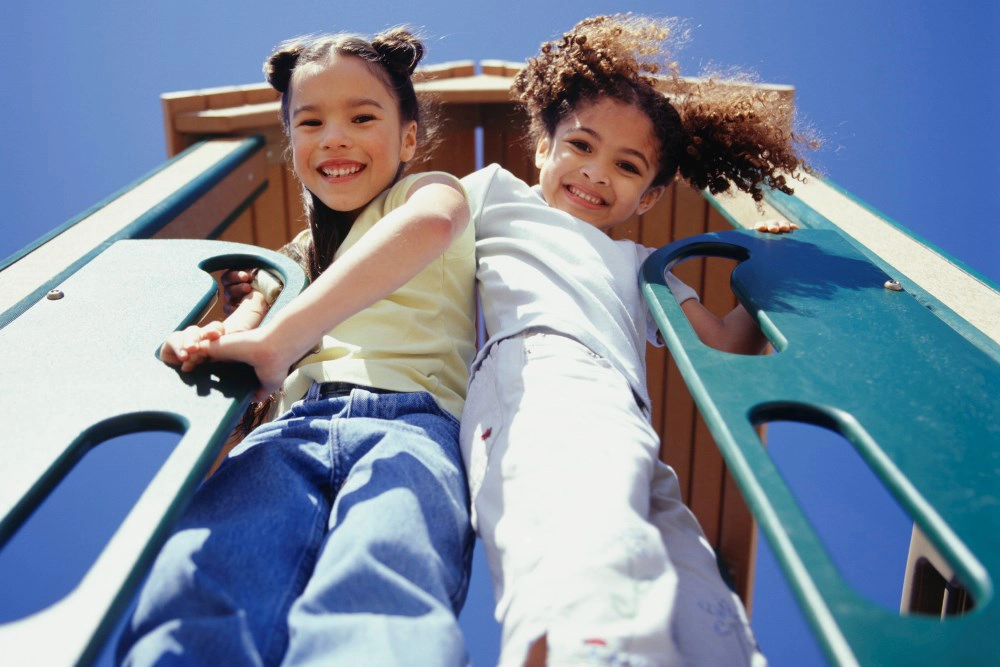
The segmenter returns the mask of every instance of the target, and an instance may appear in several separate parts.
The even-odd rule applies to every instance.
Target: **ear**
[[[538,141],[536,146],[535,163],[536,168],[541,169],[543,163],[549,150],[550,141],[547,135],[543,135]]]
[[[407,162],[413,159],[416,151],[417,139],[417,125],[416,121],[411,121],[404,126],[401,141],[400,156],[399,158],[401,162]]]
[[[639,205],[636,211],[639,215],[643,214],[653,207],[665,192],[667,186],[657,186],[651,187],[644,192],[640,199]]]

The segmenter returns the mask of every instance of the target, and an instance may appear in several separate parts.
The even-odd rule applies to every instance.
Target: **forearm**
[[[269,306],[264,296],[260,292],[252,291],[239,303],[235,309],[224,321],[224,328],[227,333],[250,330],[258,327],[268,311]]]
[[[682,305],[682,309],[699,338],[705,345],[724,351],[739,354],[758,354],[764,350],[767,340],[757,323],[741,304],[721,319],[713,314],[698,301],[693,299],[685,301]]]

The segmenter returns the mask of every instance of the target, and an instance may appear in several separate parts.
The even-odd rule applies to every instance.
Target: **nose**
[[[346,129],[341,124],[332,122],[325,125],[321,143],[321,149],[328,149],[345,148],[350,146],[350,136]]]
[[[581,167],[581,172],[590,182],[598,184],[607,185],[609,182],[606,169],[605,171],[599,163],[591,161]]]

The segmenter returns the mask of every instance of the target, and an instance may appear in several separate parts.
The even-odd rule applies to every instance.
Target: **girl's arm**
[[[755,320],[742,305],[738,305],[721,319],[704,307],[698,299],[689,299],[682,302],[681,307],[702,343],[710,347],[732,353],[752,355],[762,353],[768,341]],[[753,226],[756,231],[767,233],[788,233],[798,229],[797,224],[781,219],[760,221]]]
[[[263,327],[203,342],[201,348],[213,359],[243,361],[253,366],[262,384],[255,400],[261,400],[279,388],[292,365],[308,353],[322,336],[349,317],[392,293],[409,281],[448,248],[469,222],[469,209],[464,195],[452,181],[436,175],[429,175],[412,185],[405,204],[387,214],[284,309]]]
[[[682,302],[681,307],[699,338],[705,345],[727,352],[750,355],[761,353],[768,342],[757,323],[742,305],[738,305],[724,317],[720,318],[707,309],[697,299],[690,299]]]

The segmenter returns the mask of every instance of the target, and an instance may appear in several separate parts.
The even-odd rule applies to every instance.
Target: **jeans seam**
[[[336,489],[336,478],[338,471],[336,451],[337,447],[336,428],[338,421],[336,417],[328,418],[329,423],[327,440],[329,444],[325,449],[327,457],[327,493],[321,493],[321,497],[325,500],[325,504],[316,505],[310,538],[308,539],[297,564],[291,586],[287,590],[273,622],[272,629],[266,641],[265,664],[280,664],[288,653],[291,640],[289,621],[291,611],[297,600],[301,597],[313,575],[328,527],[333,501],[328,489]],[[279,628],[284,630],[285,645],[276,644],[273,639]],[[345,408],[345,413],[350,407],[350,400]]]
[[[313,573],[322,541],[322,536],[326,531],[326,521],[320,519],[324,513],[321,509],[314,513],[312,536],[299,559],[291,585],[287,589],[281,604],[276,609],[270,632],[265,641],[266,649],[263,654],[265,664],[279,664],[287,653],[291,639],[288,621],[290,612],[296,601],[305,589]],[[283,629],[285,637],[284,645],[274,643],[275,633]]]

